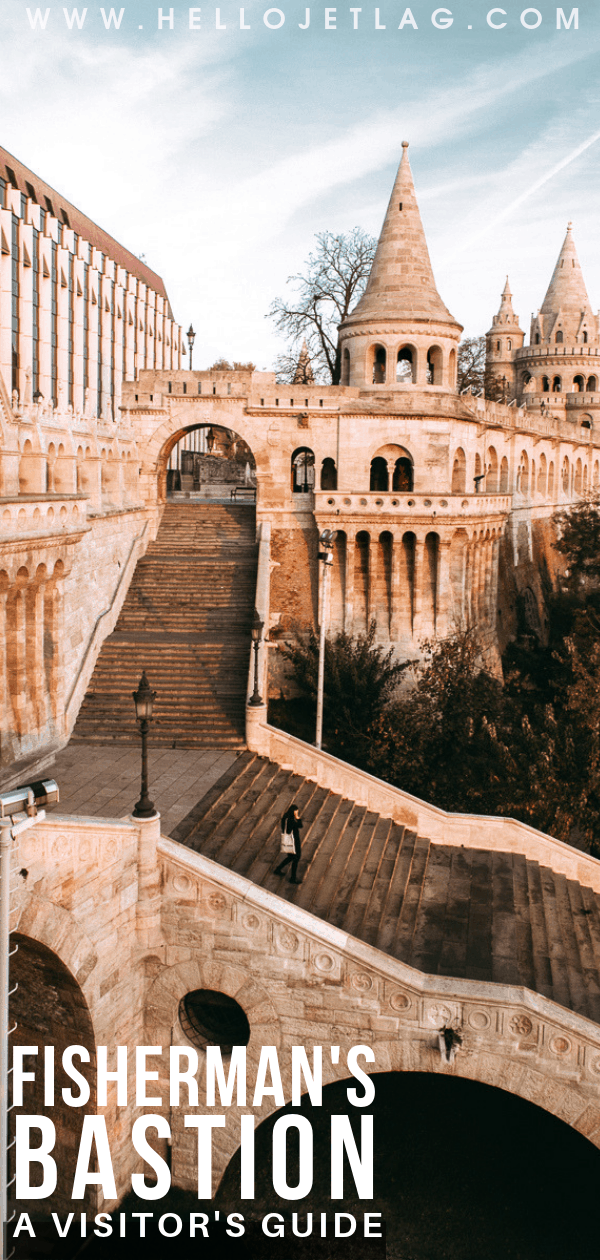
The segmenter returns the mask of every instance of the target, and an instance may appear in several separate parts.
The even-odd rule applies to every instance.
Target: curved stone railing
[[[314,496],[316,513],[324,515],[364,515],[393,514],[399,517],[456,517],[487,516],[509,513],[511,505],[511,496],[507,494],[449,494],[445,496],[434,494],[420,494],[412,492],[367,492],[363,493],[336,491],[317,491]]]

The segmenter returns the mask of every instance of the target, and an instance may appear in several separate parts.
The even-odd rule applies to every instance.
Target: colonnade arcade
[[[63,559],[28,566],[6,567],[0,570],[0,718],[3,748],[3,755],[13,736],[22,737],[26,734],[51,729],[60,719],[62,710],[60,654],[62,649],[60,632],[62,591],[66,568]]]
[[[319,519],[318,527],[336,529],[328,622],[332,631],[344,630],[350,634],[364,633],[373,619],[377,622],[377,640],[392,643],[444,635],[469,625],[477,625],[484,630],[494,628],[500,544],[503,522],[466,527],[447,525],[442,529],[431,529],[431,520],[408,530],[399,525],[381,530],[381,522],[366,522],[339,529],[339,518]]]
[[[364,364],[364,380],[367,385],[397,384],[425,386],[444,386],[452,391],[456,384],[456,350],[436,343],[418,345],[414,342],[397,345],[375,340],[367,347]],[[352,365],[350,347],[345,345],[342,352],[342,372],[341,385],[351,384],[356,376],[356,364]],[[357,346],[355,352],[357,356],[365,352]]]

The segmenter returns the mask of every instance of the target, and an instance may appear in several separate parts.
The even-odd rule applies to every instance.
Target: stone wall
[[[36,1037],[30,1044],[59,1044],[89,1012],[89,1045],[128,1046],[131,1070],[135,1045],[190,1047],[179,1016],[181,999],[194,990],[205,987],[233,997],[243,1008],[250,1024],[248,1061],[252,1081],[263,1045],[279,1049],[285,1100],[291,1097],[290,1045],[341,1047],[338,1066],[324,1054],[324,1083],[347,1076],[346,1056],[351,1045],[368,1044],[376,1054],[372,1070],[441,1072],[486,1082],[532,1100],[600,1146],[600,1029],[536,993],[506,985],[424,975],[174,841],[159,837],[159,824],[51,817],[21,836],[14,867],[29,872],[20,882],[14,925],[27,940],[22,959],[27,980],[27,957],[43,957],[34,1005],[26,1015],[21,1034]],[[176,1185],[196,1189],[196,1133],[183,1127],[183,1114],[205,1114],[205,1056],[200,1050],[200,1105],[170,1109],[166,1083],[167,1055],[155,1061],[162,1104],[151,1108],[170,1117],[174,1133],[173,1178]],[[127,1107],[117,1108],[112,1091],[105,1113],[119,1197],[123,1197],[140,1162],[131,1145],[131,1126],[139,1111],[131,1096]],[[226,1127],[214,1132],[213,1185],[215,1189],[239,1143],[240,1110],[234,1105],[226,1109]],[[565,847],[522,826],[515,844],[559,869]],[[574,876],[600,888],[600,862],[570,850]],[[439,1028],[450,1023],[463,1040],[452,1062],[440,1051]],[[474,826],[489,843],[489,820],[456,819],[466,836]],[[304,774],[295,740],[286,744],[290,764]],[[275,1109],[272,1098],[255,1110],[257,1124]],[[510,824],[501,823],[503,842],[510,841]],[[337,786],[348,768],[338,764]],[[109,1210],[111,1202],[97,1203],[96,1210]],[[56,1024],[63,1001],[63,1029]]]

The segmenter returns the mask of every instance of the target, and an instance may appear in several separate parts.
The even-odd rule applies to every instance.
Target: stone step
[[[245,752],[178,827],[174,837],[315,915],[424,972],[518,985],[539,991],[568,1008],[600,1021],[600,896],[522,855],[433,844],[397,823],[264,759]],[[299,887],[273,874],[280,857],[280,818],[292,802],[297,801],[303,821]]]
[[[248,670],[255,597],[257,555],[254,506],[245,505],[201,504],[166,504],[156,540],[137,564],[113,634],[104,642],[78,716],[73,738],[127,741],[138,739],[131,696],[144,669],[156,696],[151,739],[162,746],[242,747],[244,741]]]

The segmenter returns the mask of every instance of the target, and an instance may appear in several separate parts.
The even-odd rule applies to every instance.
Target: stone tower
[[[582,406],[593,413],[599,406],[598,391],[600,347],[599,322],[591,306],[569,223],[564,241],[542,306],[531,322],[530,345],[516,352],[515,377],[517,398],[526,398],[528,407],[550,406],[557,414],[560,408],[572,413]],[[593,427],[592,415],[586,415],[581,422],[587,428]],[[574,400],[573,395],[583,396]]]
[[[507,276],[498,312],[493,318],[491,327],[486,334],[486,371],[488,378],[486,385],[488,396],[496,395],[500,401],[509,401],[515,396],[515,371],[514,364],[515,352],[523,346],[525,334],[519,325],[519,320],[513,309],[511,292]],[[494,390],[494,382],[498,388]]]
[[[457,348],[462,327],[448,311],[437,290],[415,193],[408,155],[408,142],[404,141],[402,157],[365,291],[354,309],[340,327],[340,342],[342,365],[342,384],[370,389],[382,387],[386,389],[431,388],[446,391],[455,389]]]

